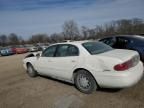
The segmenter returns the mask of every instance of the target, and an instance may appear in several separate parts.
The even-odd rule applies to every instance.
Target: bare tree
[[[133,28],[132,27],[133,34],[143,34],[144,32],[144,20],[138,18],[134,18],[133,20],[132,18],[132,22]]]
[[[49,39],[47,34],[35,34],[37,35],[32,35],[29,40],[29,43],[44,43],[48,42],[48,38]]]
[[[20,35],[19,37],[19,43],[22,45],[26,44],[26,42]]]
[[[77,23],[72,20],[68,20],[70,21],[65,21],[63,27],[63,31],[65,39],[72,39],[73,40],[78,38],[80,33],[79,32],[78,26]]]
[[[82,26],[81,29],[82,35],[82,39],[88,39],[90,35],[89,32],[89,28],[88,28],[84,26]]]
[[[3,34],[4,35],[0,35],[0,42],[1,46],[6,46],[7,44],[7,36]]]
[[[12,33],[8,36],[9,42],[9,44],[14,45],[18,45],[19,44],[19,40],[18,36],[14,33]]]
[[[142,19],[136,18],[132,18],[134,19],[124,19],[108,22],[110,23],[101,24],[103,25],[98,25],[94,28],[89,28],[85,26],[82,26],[80,30],[79,29],[77,24],[75,21],[71,20],[64,22],[63,27],[63,31],[60,33],[54,33],[49,36],[46,34],[36,34],[31,36],[28,40],[24,40],[22,37],[18,37],[16,34],[12,33],[9,35],[8,36],[4,35],[0,35],[0,44],[1,46],[12,45],[22,44],[29,43],[33,43],[31,44],[38,43],[49,43],[60,42],[67,39],[76,40],[94,39],[100,38],[113,35],[128,34],[144,34],[144,20]]]

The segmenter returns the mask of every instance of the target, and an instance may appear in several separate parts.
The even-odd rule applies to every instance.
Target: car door
[[[74,67],[77,65],[78,61],[79,51],[77,47],[73,45],[67,44],[62,44],[58,46],[55,56],[52,60],[52,64],[53,74],[54,74],[59,77],[67,80],[70,80],[72,76]]]
[[[127,38],[123,37],[116,37],[116,41],[117,39],[115,46],[114,44],[114,48],[123,49],[127,49],[128,43],[129,45],[129,40]]]
[[[56,51],[57,45],[53,45],[53,46],[48,47],[42,54],[38,59],[37,57],[37,60],[35,64],[35,67],[37,71],[41,74],[48,75],[52,75],[53,71],[53,66],[51,65],[53,65],[52,61],[54,57]]]

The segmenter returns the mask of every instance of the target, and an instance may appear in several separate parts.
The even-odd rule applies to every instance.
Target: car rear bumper
[[[140,61],[139,64],[136,66],[132,68],[127,71],[121,71],[123,72],[118,71],[120,72],[115,72],[115,74],[111,74],[107,72],[107,74],[100,75],[96,78],[97,82],[98,83],[100,87],[113,88],[122,88],[129,87],[134,85],[142,78],[144,70],[143,65]]]

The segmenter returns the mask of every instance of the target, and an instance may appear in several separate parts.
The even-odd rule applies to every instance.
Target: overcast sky
[[[64,21],[73,19],[73,20],[77,22],[79,26],[83,26],[82,25],[90,27],[95,27],[95,25],[97,25],[114,20],[128,18],[140,18],[144,19],[144,0],[0,0],[0,34],[4,34],[15,33],[26,38],[32,35],[33,34],[40,33],[44,33],[51,34],[55,32],[61,32]]]

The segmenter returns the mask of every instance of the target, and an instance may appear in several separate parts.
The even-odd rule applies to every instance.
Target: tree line
[[[132,18],[134,19],[123,19],[115,21],[111,21],[111,22],[100,25],[95,26],[94,28],[90,28],[85,26],[79,27],[77,23],[73,20],[65,21],[63,25],[62,26],[62,32],[60,33],[54,33],[50,35],[46,34],[36,34],[31,36],[28,40],[24,40],[22,37],[17,35],[18,34],[12,33],[8,35],[2,34],[0,34],[0,46],[15,45],[33,44],[40,43],[50,43],[61,42],[65,40],[78,40],[95,39],[102,38],[107,36],[118,35],[136,35],[136,34],[140,35],[144,35],[144,20],[142,19],[136,18]]]

